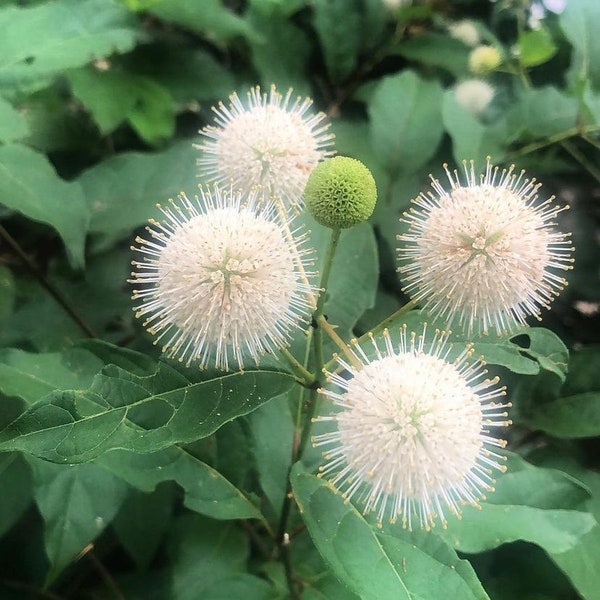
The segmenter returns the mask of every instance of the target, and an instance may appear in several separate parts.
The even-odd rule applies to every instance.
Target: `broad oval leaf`
[[[253,518],[263,520],[262,514],[244,494],[214,469],[180,447],[175,446],[150,454],[143,454],[119,450],[112,451],[97,458],[96,462],[131,485],[145,492],[153,491],[159,483],[166,481],[174,481],[182,487],[185,493],[184,505],[194,511],[216,519],[224,520]]]
[[[442,88],[438,82],[424,80],[408,69],[400,74],[384,78],[377,86],[368,106],[371,142],[380,162],[391,173],[398,171],[413,172],[424,166],[435,154],[443,133],[441,106],[442,102]]]
[[[21,7],[8,5],[0,7],[0,31],[4,32],[0,39],[0,54],[2,61],[0,68],[0,90],[12,93],[25,90],[29,92],[46,86],[54,75],[65,69],[81,65],[116,52],[125,52],[134,47],[141,34],[135,26],[135,19],[125,7],[113,0],[52,0],[35,6]]]
[[[210,435],[225,423],[250,412],[274,397],[286,392],[295,381],[288,373],[269,371],[251,371],[226,375],[198,383],[192,383],[183,375],[163,363],[154,375],[141,377],[115,367],[108,367],[96,377],[90,390],[53,393],[36,403],[0,433],[0,450],[19,450],[54,462],[71,463],[86,462],[109,450],[120,449],[143,453],[151,453],[179,443],[189,443]]]
[[[44,533],[46,551],[51,564],[46,580],[51,583],[85,546],[96,538],[110,522],[118,510],[126,495],[126,484],[108,472],[93,464],[71,465],[56,465],[28,457],[34,471],[34,499],[45,522]]]
[[[474,585],[455,564],[449,564],[424,552],[413,543],[386,533],[379,533],[370,526],[352,505],[348,503],[323,480],[303,471],[302,467],[298,462],[292,470],[292,482],[293,492],[311,536],[318,550],[340,580],[363,600],[410,600],[414,598],[426,598],[430,600],[446,600],[451,589],[451,596],[463,600],[488,599],[478,582]],[[454,554],[454,563],[463,563]]]
[[[557,470],[535,467],[516,455],[509,455],[508,470],[504,475],[499,476],[495,486],[497,491],[489,493],[487,500],[481,504],[481,509],[465,507],[462,519],[450,519],[442,536],[458,550],[471,553],[482,552],[516,540],[524,540],[538,545],[550,553],[561,553],[573,548],[585,534],[596,525],[594,517],[581,509],[590,494],[577,480]]]

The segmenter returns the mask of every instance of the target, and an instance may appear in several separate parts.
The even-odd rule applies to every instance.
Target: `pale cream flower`
[[[451,37],[458,40],[471,47],[477,46],[481,40],[479,32],[474,22],[468,19],[462,19],[464,20],[457,21],[448,25],[448,31]]]
[[[145,316],[144,326],[156,336],[167,356],[189,363],[197,360],[202,368],[212,362],[220,369],[228,370],[232,364],[242,369],[248,356],[257,364],[261,355],[286,346],[292,333],[307,317],[311,310],[314,292],[299,269],[309,266],[310,252],[302,247],[306,237],[290,228],[291,222],[271,202],[259,201],[254,193],[243,201],[240,194],[201,188],[200,196],[191,201],[184,194],[161,210],[166,218],[162,224],[152,220],[147,228],[149,239],[135,238],[139,246],[131,248],[143,255],[143,260],[131,263],[137,268],[130,281],[135,287],[132,298],[137,302],[136,317]]]
[[[409,225],[409,231],[397,237],[403,244],[398,250],[405,291],[430,312],[446,320],[448,328],[457,324],[470,336],[475,332],[481,334],[493,329],[501,335],[525,324],[529,314],[539,318],[541,308],[546,308],[565,286],[567,281],[555,272],[572,269],[572,248],[568,234],[557,232],[553,221],[562,209],[554,205],[554,196],[540,203],[537,194],[541,184],[514,173],[514,166],[501,171],[488,162],[485,175],[476,175],[473,164],[464,163],[465,184],[461,183],[459,175],[445,167],[451,190],[447,192],[439,181],[432,178],[434,193],[421,194],[413,201],[416,206],[405,213],[402,220]]]
[[[486,110],[493,98],[495,93],[494,89],[488,82],[478,79],[467,79],[457,84],[454,89],[454,93],[457,103],[466,110],[478,117]]]
[[[301,206],[303,190],[310,173],[320,160],[333,154],[332,146],[333,134],[328,133],[329,123],[325,123],[326,115],[321,112],[311,112],[312,100],[308,98],[293,97],[291,88],[284,97],[272,86],[268,95],[262,93],[260,87],[255,87],[248,92],[245,104],[235,92],[230,97],[230,105],[226,106],[222,103],[212,109],[216,112],[215,126],[209,125],[199,132],[206,138],[196,147],[203,153],[197,161],[203,175],[210,181],[229,186],[246,194],[257,189],[265,191],[269,196],[280,200],[286,208]]]
[[[468,60],[468,64],[470,72],[476,75],[482,75],[493,71],[502,64],[503,59],[501,54],[497,48],[487,45],[481,45],[474,48],[470,53]]]
[[[447,514],[458,514],[463,503],[477,505],[484,492],[494,490],[491,469],[504,470],[503,459],[489,447],[505,447],[505,442],[490,435],[489,428],[508,426],[506,408],[510,405],[496,399],[505,395],[505,389],[498,386],[498,378],[487,379],[482,360],[470,361],[472,350],[468,345],[453,361],[448,358],[452,348],[445,333],[428,334],[424,326],[422,335],[408,334],[405,326],[401,329],[398,347],[394,347],[387,329],[383,334],[383,347],[371,336],[374,359],[355,342],[352,348],[360,369],[337,357],[346,374],[326,373],[331,386],[318,390],[342,410],[330,416],[318,417],[316,421],[334,421],[338,430],[314,436],[313,445],[331,447],[323,453],[327,462],[320,473],[349,500],[355,498],[364,504],[364,513],[376,512],[378,523],[388,518],[393,524],[399,517],[404,527],[411,529],[415,524],[429,530],[438,519],[445,526]]]

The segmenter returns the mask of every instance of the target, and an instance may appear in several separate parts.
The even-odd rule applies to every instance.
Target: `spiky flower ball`
[[[506,409],[509,405],[496,399],[504,396],[505,390],[497,385],[498,379],[487,379],[482,360],[470,361],[471,350],[469,346],[452,361],[447,358],[451,349],[445,332],[428,335],[425,327],[421,335],[408,334],[405,327],[400,331],[399,344],[395,347],[388,332],[384,330],[382,343],[371,337],[375,358],[370,358],[356,342],[353,347],[360,369],[338,358],[338,362],[350,376],[327,372],[329,385],[320,391],[341,409],[331,416],[318,417],[317,421],[334,421],[337,425],[336,431],[314,436],[313,445],[330,447],[323,453],[327,461],[320,474],[325,477],[350,500],[354,498],[363,503],[365,513],[376,512],[378,522],[388,519],[393,523],[400,517],[404,527],[411,529],[415,523],[428,530],[438,519],[445,526],[447,514],[459,514],[461,503],[477,504],[484,492],[493,490],[492,468],[503,471],[502,458],[489,447],[504,447],[505,442],[489,435],[489,428],[508,426]]]
[[[240,99],[237,93],[231,94],[229,107],[221,103],[212,109],[216,113],[215,125],[210,125],[199,131],[205,138],[197,147],[203,153],[197,162],[207,180],[215,182],[223,186],[231,186],[245,194],[257,189],[263,189],[269,196],[281,200],[286,207],[296,207],[301,204],[303,190],[310,172],[320,160],[332,154],[333,134],[328,133],[329,124],[324,113],[311,111],[312,100],[308,98],[292,97],[292,89],[282,96],[273,85],[269,94],[262,93],[260,87],[255,87],[248,92],[245,103]]]
[[[150,221],[147,238],[137,237],[138,246],[131,249],[140,253],[144,259],[132,263],[136,269],[130,281],[135,286],[136,316],[145,318],[144,325],[162,345],[167,356],[189,363],[197,360],[202,368],[213,362],[217,368],[227,370],[233,365],[243,369],[246,357],[257,363],[261,355],[287,345],[292,332],[310,312],[313,290],[306,281],[304,274],[309,252],[303,248],[304,235],[292,236],[289,222],[283,220],[273,203],[258,202],[255,193],[243,201],[240,195],[215,189],[202,191],[193,201],[182,195],[161,210],[165,217],[164,223]]]
[[[334,228],[348,228],[368,219],[373,212],[377,198],[376,184],[370,170],[361,162],[352,158],[340,156],[335,156],[320,163],[311,173],[306,185],[305,196],[307,208],[316,221],[327,227]]]
[[[400,264],[399,271],[403,276],[404,290],[430,312],[445,319],[450,328],[457,323],[468,335],[486,333],[491,329],[502,335],[524,324],[529,315],[539,316],[541,309],[546,308],[567,283],[558,273],[573,268],[572,248],[569,236],[556,230],[554,220],[563,209],[554,205],[554,197],[538,202],[539,183],[514,172],[514,167],[500,171],[488,161],[485,175],[476,175],[473,164],[464,163],[464,184],[456,170],[452,173],[445,167],[451,190],[446,191],[439,181],[432,178],[434,193],[422,194],[413,201],[416,206],[405,213],[402,220],[409,225],[408,231],[397,238],[403,244],[398,248]]]

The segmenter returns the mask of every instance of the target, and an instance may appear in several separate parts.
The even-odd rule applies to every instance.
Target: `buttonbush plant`
[[[595,0],[400,1],[364,0],[1,0],[0,7],[0,417],[0,598],[324,600],[328,599],[597,600],[600,596],[600,334],[600,190],[600,4]],[[352,164],[349,175],[330,166]]]

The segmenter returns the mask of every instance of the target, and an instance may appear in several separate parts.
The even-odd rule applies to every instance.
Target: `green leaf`
[[[475,162],[475,169],[481,171],[485,170],[486,160],[489,155],[493,163],[500,163],[506,154],[507,144],[506,136],[501,124],[494,126],[488,126],[483,124],[473,116],[470,112],[459,105],[452,90],[448,90],[444,94],[442,106],[442,114],[444,127],[452,139],[453,144],[452,153],[456,164],[460,165],[465,160]]]
[[[541,430],[555,437],[566,439],[573,439],[600,436],[600,392],[589,392],[570,396],[564,397],[545,403],[536,410],[535,404],[527,415],[527,423],[533,428]]]
[[[248,22],[222,4],[221,0],[203,0],[200,11],[196,0],[162,0],[149,8],[149,11],[160,19],[180,25],[195,32],[202,34],[220,41],[225,41],[240,35],[251,39],[257,35]]]
[[[508,115],[509,125],[535,138],[545,138],[575,127],[579,110],[579,103],[577,99],[568,95],[552,86],[545,86],[537,89],[529,88],[523,90],[517,102]]]
[[[440,67],[458,77],[468,73],[468,60],[471,49],[461,42],[444,34],[429,31],[425,31],[420,34],[402,41],[394,51],[411,60],[417,61],[427,66]]]
[[[56,392],[39,401],[0,433],[0,450],[17,449],[54,462],[74,463],[88,461],[111,449],[121,449],[144,453],[152,453],[178,443],[189,443],[210,435],[225,423],[250,412],[277,395],[285,393],[295,381],[289,374],[266,371],[251,371],[218,377],[204,382],[194,383],[165,364],[161,364],[156,374],[146,377],[140,377],[113,366],[106,367],[103,372],[95,377],[92,387],[87,391]]]
[[[600,380],[597,375],[600,371],[600,345],[590,345],[574,351],[571,353],[568,367],[568,374],[562,390],[563,395],[570,395],[584,393],[588,391],[600,391]]]
[[[132,486],[144,492],[151,492],[160,482],[175,481],[185,491],[184,504],[189,509],[216,519],[224,520],[253,518],[263,520],[261,513],[240,490],[234,486],[218,472],[180,447],[172,447],[153,453],[145,454],[116,450],[98,457],[95,461]]]
[[[33,468],[34,476],[34,497],[45,524],[45,547],[51,566],[46,579],[48,583],[54,580],[85,546],[96,538],[112,520],[125,497],[126,485],[108,472],[93,464],[75,465],[55,465],[29,457],[29,461]]]
[[[588,79],[593,87],[600,88],[600,39],[597,33],[595,24],[600,20],[600,4],[595,0],[579,0],[575,2],[567,2],[564,9],[559,18],[560,25],[566,37],[573,47],[570,77],[575,82],[583,82]]]
[[[111,364],[130,372],[140,376],[151,375],[156,371],[157,365],[153,360],[144,354],[130,349],[114,345],[99,339],[85,339],[78,342],[77,347],[88,351],[97,357],[106,365]]]
[[[0,391],[6,394],[23,398],[29,405],[57,389],[86,389],[91,384],[93,376],[100,370],[104,363],[87,351],[74,348],[61,353],[31,353],[16,349],[0,349]]]
[[[303,471],[299,463],[292,470],[292,484],[295,497],[311,536],[320,553],[340,580],[363,600],[373,600],[425,598],[429,600],[447,599],[448,589],[452,589],[455,596],[464,600],[478,598],[484,600],[487,596],[468,568],[464,569],[462,563],[453,552],[445,547],[430,555],[410,541],[374,530],[353,506],[349,504],[324,481]]]
[[[268,600],[272,598],[271,587],[267,582],[246,573],[249,551],[248,542],[241,528],[232,523],[224,524],[195,516],[188,515],[180,519],[172,533],[171,555],[174,566],[172,592],[177,600],[229,600],[235,598],[243,598],[247,600]]]
[[[46,157],[24,146],[18,145],[0,146],[0,203],[23,214],[28,218],[50,225],[59,233],[65,245],[70,262],[76,269],[84,266],[84,245],[89,216],[80,185],[73,182],[67,182],[59,177]]]
[[[292,447],[294,432],[292,417],[288,403],[279,399],[267,403],[249,415],[248,422],[253,440],[252,450],[254,455],[260,484],[272,507],[275,511],[279,511],[284,500],[289,469],[291,465]]]
[[[328,73],[334,83],[338,83],[346,79],[354,70],[361,47],[362,37],[359,1],[351,0],[314,0],[314,25],[322,50]]]
[[[150,79],[137,76],[133,81],[135,85],[135,104],[128,115],[128,119],[131,125],[141,138],[153,146],[173,136],[175,129],[175,108],[174,101],[168,90],[161,85]]]
[[[19,111],[15,110],[9,102],[0,97],[0,143],[5,143],[21,139],[29,134],[29,128],[24,117]]]
[[[551,553],[551,558],[569,578],[578,591],[585,600],[596,600],[600,586],[600,574],[595,557],[600,556],[600,525],[596,524],[586,535],[582,536],[574,547],[564,553]],[[592,492],[592,497],[587,504],[594,515],[597,521],[600,521],[600,475],[595,472],[577,467],[572,473],[584,482]]]
[[[522,66],[527,67],[533,67],[544,63],[551,59],[556,53],[558,49],[549,32],[543,28],[536,29],[523,32],[519,37],[518,42],[518,59]]]
[[[554,374],[558,377],[561,382],[565,381],[569,359],[569,351],[558,335],[547,329],[539,327],[532,327],[524,330],[523,334],[529,338],[530,343],[528,348],[522,350],[523,354],[528,355],[535,359],[539,364],[541,368]]]
[[[60,151],[77,152],[84,154],[97,152],[98,132],[89,118],[76,102],[65,102],[64,83],[43,89],[19,101],[19,108],[26,120],[30,133],[22,142],[34,149],[47,154]]]
[[[332,271],[326,295],[324,311],[329,321],[338,328],[336,332],[347,340],[351,337],[353,327],[365,311],[374,305],[378,278],[378,260],[376,243],[372,227],[367,223],[363,223],[350,229],[343,231],[333,260]],[[325,246],[329,241],[330,231],[316,224],[311,227],[311,242],[319,251],[319,256],[323,257]]]
[[[157,153],[124,152],[100,163],[84,172],[77,180],[83,188],[91,213],[90,232],[101,233],[112,236],[129,236],[131,230],[143,224],[151,217],[160,218],[161,214],[156,207],[156,203],[163,203],[183,190],[193,196],[198,184],[195,166],[195,152],[190,141],[183,141],[163,152]]]
[[[13,312],[15,301],[15,281],[11,270],[7,267],[3,265],[0,265],[0,326]]]
[[[19,453],[2,453],[0,457],[0,487],[4,491],[2,501],[0,505],[0,536],[4,535],[28,508],[32,498],[32,480],[29,466]]]
[[[474,358],[482,356],[487,364],[502,366],[515,373],[526,375],[537,375],[540,371],[540,367],[537,361],[527,355],[522,347],[513,342],[512,336],[499,338],[494,341],[490,341],[490,336],[480,336],[468,341],[473,345]],[[424,324],[427,324],[428,330],[432,331],[436,329],[445,330],[445,324],[443,320],[435,319],[425,311],[419,310],[413,310],[390,321],[387,325],[391,339],[398,344],[400,329],[405,323],[409,331],[420,333],[423,329]],[[462,334],[457,332],[450,335],[449,340],[453,345],[450,356],[454,357],[464,350],[467,341]],[[527,329],[523,332],[526,336],[531,329]]]
[[[275,15],[264,15],[256,11],[249,11],[248,18],[253,27],[261,37],[249,40],[252,56],[252,62],[260,76],[262,85],[267,88],[273,83],[282,91],[292,87],[297,95],[310,95],[310,87],[307,83],[306,78],[307,65],[310,52],[310,43],[305,33],[288,19],[283,16]]]
[[[63,261],[54,261],[45,276],[62,294],[95,334],[113,341],[118,341],[131,334],[130,324],[134,317],[131,306],[130,292],[125,283],[131,269],[131,254],[123,248],[90,257],[86,262],[86,271],[73,273]],[[30,280],[21,280],[19,288],[19,303],[11,316],[0,328],[0,345],[33,348],[44,352],[61,351],[72,346],[74,341],[86,335],[69,315],[41,285]]]
[[[150,47],[146,47],[143,52],[137,53],[132,61],[127,61],[128,68],[155,81],[168,90],[178,104],[178,110],[196,110],[198,102],[221,100],[227,98],[236,87],[236,81],[232,72],[228,65],[215,59],[212,54],[192,43],[188,45],[176,45],[165,43],[155,43]]]
[[[495,488],[481,505],[481,509],[464,507],[462,519],[449,519],[447,530],[440,534],[459,551],[471,553],[482,552],[516,540],[524,540],[538,545],[548,552],[561,553],[575,546],[583,536],[594,527],[595,521],[591,514],[579,510],[590,495],[588,491],[576,480],[559,471],[537,467],[529,464],[516,455],[509,455],[508,472],[498,477]]]
[[[368,105],[368,111],[370,122],[370,137],[373,148],[381,163],[390,174],[398,171],[411,172],[418,171],[434,156],[443,134],[443,127],[440,111],[442,99],[442,88],[438,82],[425,80],[412,71],[406,70],[399,74],[383,78],[378,84]]]
[[[136,490],[130,490],[118,513],[111,524],[120,542],[135,562],[137,567],[142,570],[147,569],[156,553],[164,535],[170,526],[173,507],[173,486],[164,485],[156,488],[153,493],[143,493]]]
[[[6,33],[0,37],[0,55],[3,59],[0,69],[0,91],[11,93],[19,91],[33,91],[47,86],[54,76],[65,69],[76,67],[117,52],[125,52],[133,48],[141,34],[135,26],[135,20],[126,8],[111,0],[52,0],[35,6],[27,7],[7,6],[0,8],[0,30]]]
[[[67,76],[74,95],[87,108],[102,134],[105,135],[113,130],[126,119],[133,109],[137,100],[132,74],[115,69],[105,70],[99,70],[90,66],[68,71]]]

